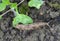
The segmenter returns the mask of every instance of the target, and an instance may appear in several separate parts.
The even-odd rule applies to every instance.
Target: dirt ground
[[[0,41],[60,41],[60,9],[57,9],[53,7],[51,7],[46,3],[41,7],[42,8],[38,10],[35,8],[30,8],[29,14],[28,14],[34,21],[35,22],[43,21],[44,22],[51,22],[49,23],[50,27],[46,26],[40,27],[39,29],[31,30],[19,30],[15,28],[12,27],[12,22],[14,15],[10,13],[13,13],[11,12],[7,13],[9,14],[4,15],[2,19],[0,21]],[[52,3],[56,2],[60,4],[60,0],[45,0],[43,1],[50,2],[54,2]],[[20,0],[11,0],[11,2],[20,2]],[[30,0],[25,0],[25,2],[28,2]],[[39,13],[43,13],[43,15],[42,15]],[[0,13],[2,13],[1,11]]]

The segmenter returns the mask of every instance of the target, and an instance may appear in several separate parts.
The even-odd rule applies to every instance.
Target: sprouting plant
[[[18,4],[16,3],[12,3],[8,0],[2,0],[2,3],[0,3],[0,12],[6,9],[6,6],[10,6],[10,9],[1,15],[0,14],[0,19],[1,19],[3,15],[4,15],[10,11],[13,11],[15,15],[15,17],[13,19],[12,24],[14,27],[20,23],[24,24],[25,25],[33,23],[33,20],[28,16],[22,13],[19,14],[18,9],[18,7],[16,7],[24,1],[25,0],[23,0],[19,3]],[[41,5],[42,5],[44,1],[40,0],[30,0],[30,3],[29,1],[28,6],[33,7],[37,7],[35,8],[39,9]]]
[[[13,9],[15,14],[16,14],[15,19],[14,17],[12,23],[14,27],[15,26],[19,23],[26,24],[34,23],[33,22],[33,20],[28,16],[20,13],[19,15],[17,4],[18,5],[17,3],[12,3],[8,0],[2,0],[2,3],[0,3],[0,11],[3,11],[6,7],[8,4],[13,12]],[[1,14],[0,17],[1,18],[2,18]]]
[[[30,0],[28,4],[28,6],[32,7],[36,7],[38,9],[41,7],[44,2],[45,1],[39,0]]]

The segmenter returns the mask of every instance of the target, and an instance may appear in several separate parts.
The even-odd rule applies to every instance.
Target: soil
[[[41,7],[42,8],[38,10],[35,8],[30,8],[29,14],[28,15],[32,18],[34,22],[41,22],[39,21],[45,22],[49,22],[50,27],[46,26],[48,25],[40,27],[39,29],[29,30],[21,30],[14,28],[13,29],[12,23],[13,17],[14,19],[14,14],[12,14],[12,12],[7,13],[9,14],[4,15],[2,19],[0,21],[0,41],[60,41],[60,9],[58,9],[51,7],[46,3]],[[60,4],[60,0],[45,0],[43,1],[50,2],[54,2],[52,3],[56,2]],[[17,2],[17,3],[21,1],[22,0],[11,0],[11,2]],[[27,2],[28,2],[28,0],[24,0]],[[2,12],[1,11],[1,13],[2,13]]]

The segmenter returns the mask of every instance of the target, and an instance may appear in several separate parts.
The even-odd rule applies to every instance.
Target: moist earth
[[[14,17],[15,16],[11,13],[13,12],[9,12],[8,14],[4,15],[2,19],[0,21],[0,41],[60,41],[60,9],[56,9],[52,7],[48,6],[45,2],[45,5],[42,6],[41,9],[37,10],[36,8],[30,8],[29,14],[28,14],[33,20],[35,22],[43,21],[44,22],[49,22],[50,27],[49,25],[49,27],[47,26],[40,27],[39,29],[31,30],[19,30],[15,28],[14,29],[12,25],[12,21]],[[60,0],[45,0],[43,1],[50,2],[54,2],[52,3],[56,2],[60,4]],[[17,2],[17,3],[21,1],[22,0],[11,0],[11,2]],[[30,0],[25,0],[25,3],[29,1]],[[43,13],[43,15],[39,14],[42,13]],[[1,11],[1,13],[2,13],[2,12]]]

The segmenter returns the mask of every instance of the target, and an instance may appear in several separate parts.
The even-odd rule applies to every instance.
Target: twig
[[[17,6],[24,2],[24,0],[23,0],[17,4]]]
[[[9,10],[2,14],[1,16],[3,16],[12,10],[10,8]]]

